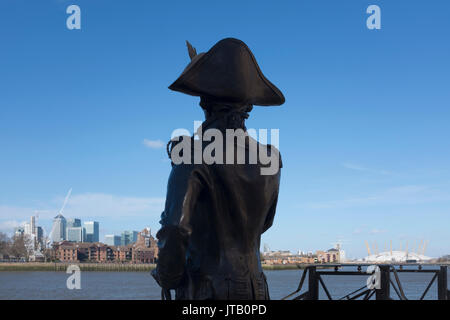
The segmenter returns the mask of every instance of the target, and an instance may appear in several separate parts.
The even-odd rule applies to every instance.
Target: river
[[[33,271],[5,271],[0,273],[0,299],[121,299],[160,299],[160,289],[148,272],[81,272],[81,289],[69,290],[66,286],[67,279],[70,275],[63,272]],[[269,287],[270,294],[272,299],[279,299],[296,290],[303,270],[275,270],[273,271],[265,271]],[[363,286],[368,276],[323,276],[324,281],[333,298],[339,298]],[[400,277],[406,296],[410,299],[418,299],[433,276],[429,273],[400,273]],[[427,294],[426,299],[437,299],[437,286],[435,282]],[[321,288],[320,299],[327,299],[324,292]],[[395,292],[391,288],[391,296],[397,298]],[[304,285],[307,286],[307,280]]]

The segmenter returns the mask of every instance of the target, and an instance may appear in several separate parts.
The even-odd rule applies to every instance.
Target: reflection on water
[[[160,289],[149,273],[141,272],[81,272],[81,290],[70,290],[66,288],[66,281],[69,275],[63,272],[0,272],[0,299],[85,299],[89,300],[96,299],[160,299]],[[271,299],[279,299],[296,290],[303,270],[281,270],[279,271],[265,271],[270,291]],[[334,299],[339,298],[361,287],[365,284],[367,276],[324,276],[323,279],[330,293]],[[407,273],[399,274],[406,296],[410,299],[418,299],[431,279],[433,274]],[[437,286],[435,282],[427,294],[426,299],[437,299]],[[319,295],[321,299],[327,298],[322,288]],[[391,296],[396,298],[395,292],[391,288]],[[307,288],[307,280],[304,284]]]

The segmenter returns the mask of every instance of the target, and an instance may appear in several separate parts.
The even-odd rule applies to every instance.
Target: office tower
[[[31,216],[30,221],[30,222],[24,224],[24,233],[28,235],[34,235],[36,231],[35,216]]]
[[[43,231],[42,227],[38,226],[36,226],[35,229],[36,241],[39,243],[41,243],[43,239]]]
[[[29,223],[25,223],[24,226],[24,233],[28,235],[31,234],[31,227]]]
[[[31,234],[35,234],[35,233],[36,229],[35,231],[36,226],[35,221],[35,216],[31,216],[30,223]]]
[[[127,245],[133,243],[137,241],[138,232],[136,231],[124,231],[123,233],[122,231],[121,241],[121,245]]]
[[[112,246],[117,246],[121,245],[121,236],[113,235],[105,235],[105,244]]]
[[[84,242],[85,238],[84,230],[86,230],[82,227],[81,226],[77,227],[68,227],[67,230],[67,240],[73,242]]]
[[[68,219],[67,222],[67,228],[74,227],[81,227],[81,220],[77,218],[73,219]]]
[[[85,234],[84,229],[81,224],[81,220],[77,218],[73,218],[75,219],[67,219],[66,235],[66,239],[69,241],[74,242],[84,242],[85,240]]]
[[[85,241],[88,242],[99,242],[99,222],[93,221],[86,221],[88,222],[84,222],[85,236]]]
[[[58,214],[54,219],[53,223],[52,232],[52,241],[54,242],[58,242],[62,241],[66,239],[66,220],[62,214]]]
[[[30,223],[25,223],[24,226],[24,233],[28,235],[31,235],[32,234],[31,225]]]

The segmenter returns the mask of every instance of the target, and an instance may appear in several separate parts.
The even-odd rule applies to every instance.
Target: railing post
[[[440,269],[438,275],[438,300],[447,300],[450,298],[449,296],[447,278],[447,267],[445,266],[440,266]]]
[[[390,266],[388,265],[381,265],[379,266],[380,270],[380,289],[376,289],[376,300],[390,300]]]
[[[308,269],[309,276],[308,281],[308,295],[307,299],[310,300],[318,300],[319,298],[319,283],[318,276],[316,273],[316,267],[311,265]]]

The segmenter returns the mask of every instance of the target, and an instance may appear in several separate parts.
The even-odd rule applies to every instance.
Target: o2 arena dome
[[[425,256],[425,252],[428,244],[428,240],[424,242],[423,239],[415,251],[411,250],[408,250],[408,241],[406,244],[406,251],[401,249],[402,245],[400,243],[400,250],[395,251],[393,250],[392,239],[390,245],[390,250],[378,253],[378,246],[375,241],[375,246],[371,249],[368,242],[366,240],[365,243],[367,248],[368,256],[360,260],[365,262],[376,263],[416,263],[431,261],[432,257]]]
[[[389,251],[387,252],[382,252],[378,254],[373,254],[363,258],[363,262],[380,262],[378,263],[387,262],[397,263],[418,262],[426,262],[433,259],[425,255],[412,252],[409,253],[404,251]]]

